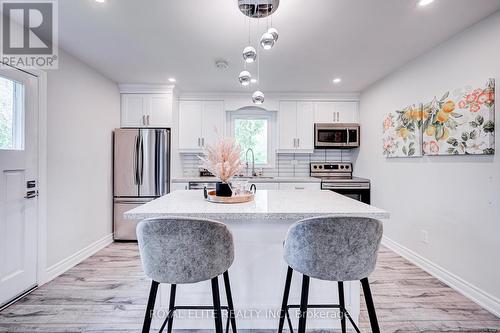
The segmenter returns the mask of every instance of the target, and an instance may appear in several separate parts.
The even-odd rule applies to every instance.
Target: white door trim
[[[38,252],[37,269],[37,285],[40,286],[48,281],[47,269],[47,72],[36,69],[19,69],[38,77],[38,94],[39,98],[38,113],[38,146],[38,189],[40,194],[38,198],[38,241],[37,248]]]

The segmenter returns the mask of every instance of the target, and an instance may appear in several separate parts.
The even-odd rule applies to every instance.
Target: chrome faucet
[[[252,160],[252,172],[251,176],[254,177],[256,177],[255,166],[254,152],[252,148],[248,148],[246,152],[245,158],[246,160],[246,171],[247,177],[249,172],[248,154],[250,152],[251,152]]]

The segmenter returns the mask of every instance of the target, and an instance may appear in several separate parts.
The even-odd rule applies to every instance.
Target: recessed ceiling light
[[[106,0],[94,0],[98,3],[102,3],[106,2]]]
[[[418,4],[421,8],[422,7],[426,6],[434,2],[434,0],[419,0]]]
[[[341,82],[341,78],[334,78],[333,81],[333,83],[337,84]]]
[[[168,81],[172,83],[175,83],[176,81],[176,79],[172,77],[167,79],[169,80]]]

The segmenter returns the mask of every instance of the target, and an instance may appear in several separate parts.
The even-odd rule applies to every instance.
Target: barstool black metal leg
[[[233,303],[231,290],[229,276],[228,271],[227,271],[223,273],[224,283],[226,294],[228,305],[228,314],[230,319],[232,331],[233,333],[237,333],[235,314],[234,309],[234,305]]]
[[[220,299],[218,281],[218,277],[214,277],[216,278],[211,279],[212,289],[213,302],[214,310],[214,314],[216,333],[223,333],[222,318]]]
[[[150,330],[151,322],[152,320],[154,307],[158,288],[159,283],[153,280],[151,286],[145,315],[142,332],[144,333],[148,333]]]
[[[307,308],[308,302],[309,280],[310,280],[309,276],[305,275],[303,275],[302,287],[301,296],[300,310],[299,327],[298,332],[301,333],[305,333],[306,328]]]
[[[162,333],[166,325],[168,324],[168,328],[167,329],[168,333],[171,333],[172,329],[174,313],[175,300],[176,292],[176,285],[172,283],[171,288],[170,294],[169,311],[167,317],[163,323],[160,328],[159,333]]]
[[[293,271],[292,267],[288,267],[283,297],[280,315],[278,333],[282,333],[286,314],[286,308],[288,304],[289,293]]]
[[[368,278],[365,278],[361,280],[361,282],[366,303],[369,316],[371,328],[373,333],[380,333],[380,331],[373,301],[369,284]]]
[[[341,322],[341,329],[342,333],[346,333],[346,322],[345,307],[344,290],[344,286],[342,281],[338,281],[338,289],[340,310]]]
[[[174,314],[175,299],[176,295],[176,284],[172,284],[171,287],[170,296],[169,307],[169,311],[170,317],[168,320],[167,333],[171,333],[172,331],[173,322]]]

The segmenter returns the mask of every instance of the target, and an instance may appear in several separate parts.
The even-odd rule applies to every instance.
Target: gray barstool
[[[292,330],[288,308],[300,308],[299,323],[299,333],[305,333],[307,308],[340,308],[342,333],[346,333],[346,323],[345,316],[347,316],[356,331],[360,332],[345,307],[343,281],[349,281],[360,280],[363,290],[373,333],[380,332],[368,280],[369,274],[374,270],[383,230],[382,222],[374,219],[355,217],[320,217],[302,220],[292,225],[288,231],[284,246],[284,259],[288,265],[285,287],[280,316],[278,333],[282,333],[285,317],[288,316],[288,322]],[[339,304],[329,305],[308,305],[308,294],[310,277],[325,280],[338,282]],[[294,270],[303,274],[300,306],[294,305],[288,305],[288,298],[292,276]]]
[[[233,333],[236,333],[236,324],[230,286],[228,270],[234,259],[233,236],[225,224],[215,221],[203,219],[183,218],[159,218],[141,221],[137,227],[138,244],[143,268],[145,273],[152,281],[142,332],[149,332],[159,283],[166,283],[171,284],[169,311],[166,319],[161,327],[160,332],[168,325],[167,332],[171,333],[172,329],[174,311],[180,309],[214,309],[216,333],[222,333],[222,309],[228,310],[228,323],[226,327],[226,332],[230,321]],[[195,283],[211,279],[213,302],[213,306],[175,306],[176,285]],[[221,307],[217,277],[223,273],[228,306]]]

